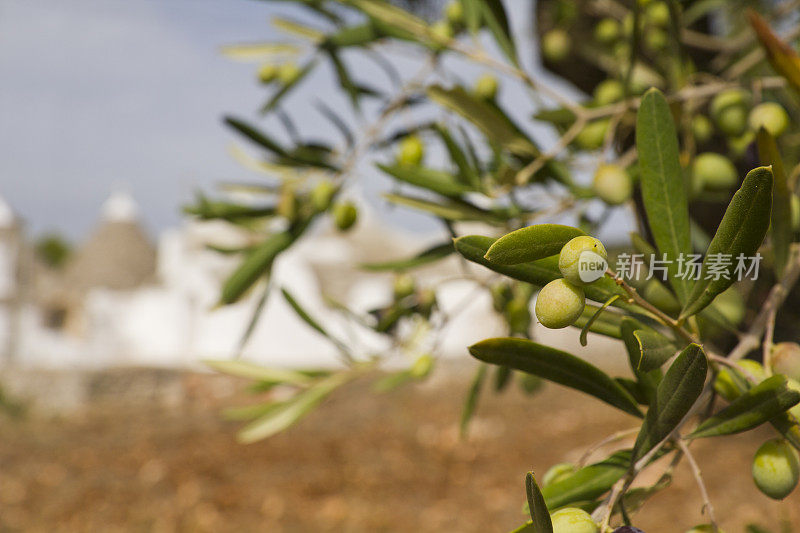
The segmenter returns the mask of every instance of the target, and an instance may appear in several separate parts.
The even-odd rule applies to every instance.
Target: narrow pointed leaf
[[[378,168],[400,181],[435,192],[442,195],[452,197],[457,197],[474,190],[471,186],[466,185],[456,179],[451,173],[420,166],[396,164],[390,165],[377,164]]]
[[[516,48],[506,12],[502,0],[479,0],[483,8],[482,12],[483,20],[500,48],[509,60],[515,65],[519,65]]]
[[[669,359],[676,354],[678,347],[666,336],[656,331],[648,329],[634,331],[633,335],[637,342],[640,354],[640,358],[638,364],[638,369],[642,372],[647,372],[659,368]]]
[[[638,340],[633,334],[637,331],[650,329],[630,317],[625,317],[621,319],[620,328],[620,335],[625,345],[628,354],[630,367],[634,374],[639,388],[648,398],[647,404],[650,404],[655,396],[658,385],[663,376],[661,369],[656,369],[645,372],[639,368],[639,363],[641,359],[641,349]]]
[[[407,270],[423,266],[440,260],[448,256],[455,251],[452,242],[446,242],[431,247],[416,255],[410,258],[384,262],[380,263],[374,263],[362,264],[361,268],[371,271],[400,271]]]
[[[780,279],[789,257],[789,248],[792,241],[792,230],[791,196],[783,163],[776,141],[765,129],[761,128],[757,136],[757,144],[761,163],[766,166],[772,165],[774,180],[774,185],[770,228],[772,248],[774,255],[777,275]]]
[[[223,46],[221,50],[224,55],[235,60],[242,61],[262,61],[271,60],[278,56],[283,56],[297,54],[301,50],[298,46],[286,43],[276,43],[265,42],[261,43],[252,43]]]
[[[609,337],[619,339],[621,338],[621,332],[620,327],[623,315],[616,312],[609,312],[599,313],[601,307],[587,303],[582,314],[573,325],[575,327],[588,330],[590,332],[600,334]],[[614,295],[609,300],[612,304],[617,300],[610,301],[618,295]]]
[[[668,436],[680,423],[700,396],[706,379],[708,367],[705,354],[698,344],[690,344],[675,360],[659,384],[653,402],[650,406],[634,447],[633,462],[643,457]]]
[[[687,194],[685,188],[679,160],[678,140],[671,112],[663,94],[656,89],[650,89],[643,98],[637,115],[636,134],[636,144],[640,167],[642,196],[649,226],[659,252],[668,259],[670,282],[681,302],[685,302],[689,293],[689,283],[679,277],[677,260],[681,253],[691,253],[691,244]]]
[[[480,221],[490,224],[499,225],[506,221],[511,216],[503,216],[497,213],[483,209],[464,201],[435,201],[398,194],[386,194],[382,196],[391,203],[430,213],[445,220],[456,221]]]
[[[800,57],[794,49],[775,35],[764,18],[751,9],[747,12],[750,23],[753,28],[760,43],[766,52],[767,58],[774,69],[777,72],[786,79],[795,91],[800,91]]]
[[[270,99],[261,107],[261,113],[267,113],[277,107],[280,102],[312,71],[316,63],[312,60],[302,68],[296,78],[289,83],[282,85],[280,89],[274,93]]]
[[[480,177],[477,171],[470,163],[465,152],[461,148],[447,129],[442,126],[437,124],[435,128],[446,147],[450,158],[459,170],[458,176],[461,182],[469,186],[474,190],[479,190],[481,187]]]
[[[587,322],[582,327],[579,339],[581,345],[586,346],[588,341],[587,340],[588,333],[596,322],[607,308],[618,299],[621,297],[618,295],[614,295],[599,308],[595,312]]]
[[[512,153],[524,157],[536,157],[540,152],[536,146],[509,117],[497,107],[477,98],[458,85],[449,89],[435,85],[428,88],[428,95],[432,100],[457,113],[480,129],[487,138],[499,144]]]
[[[306,374],[294,370],[265,367],[261,365],[254,363],[237,359],[238,360],[205,360],[204,363],[208,366],[219,372],[230,375],[249,379],[273,383],[283,383],[300,386],[305,386],[309,384],[313,381],[312,377]]]
[[[740,433],[754,428],[785,412],[791,407],[800,402],[800,392],[787,388],[785,376],[775,375],[754,386],[734,400],[729,406],[706,420],[691,433],[687,438],[701,438]]]
[[[581,501],[592,500],[601,496],[609,490],[628,470],[630,466],[631,454],[630,450],[624,450],[615,453],[603,461],[586,466],[558,481],[550,484],[542,488],[542,494],[549,509],[555,509]]]
[[[555,224],[539,224],[519,229],[503,236],[493,243],[486,253],[486,259],[493,263],[501,265],[513,265],[533,261],[554,255],[559,254],[564,245],[572,239],[586,234],[581,230],[570,226]]]
[[[344,342],[341,341],[332,335],[313,317],[303,307],[286,288],[281,288],[282,295],[299,317],[310,327],[322,335],[330,341],[342,352],[349,355],[350,353],[349,349]]]
[[[459,428],[462,439],[466,436],[469,424],[475,412],[483,384],[487,374],[488,366],[484,364],[480,364],[476,372],[467,394],[461,416]]]
[[[276,256],[290,246],[294,240],[291,234],[284,232],[271,235],[248,255],[240,265],[229,277],[223,285],[220,303],[227,305],[238,301],[259,279],[270,271],[273,262]]]
[[[754,256],[762,242],[769,226],[771,213],[773,176],[772,171],[769,167],[759,167],[750,171],[745,178],[740,189],[735,193],[707,250],[701,271],[701,279],[696,282],[680,316],[687,317],[699,312],[712,302],[715,297],[727,289],[736,279],[736,270],[739,256],[746,258]],[[730,262],[716,281],[709,272],[709,265],[726,257]]]
[[[553,528],[548,509],[541,491],[538,486],[532,472],[528,472],[526,476],[526,491],[529,510],[532,519],[533,533],[553,533]]]
[[[507,366],[580,391],[595,397],[634,416],[642,416],[637,403],[626,390],[600,369],[581,359],[565,352],[524,339],[514,338],[495,338],[482,341],[469,347],[470,354],[483,362]]]

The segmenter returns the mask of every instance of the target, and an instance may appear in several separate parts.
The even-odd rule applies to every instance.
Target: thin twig
[[[686,457],[689,463],[704,502],[703,508],[708,511],[709,520],[712,529],[715,533],[719,531],[713,506],[710,500],[702,475],[701,471],[698,465],[690,451],[688,445],[682,440],[678,440],[678,445]]]

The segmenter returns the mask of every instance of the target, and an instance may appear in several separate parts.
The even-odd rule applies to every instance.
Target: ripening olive
[[[613,531],[613,533],[643,533],[645,532],[640,529],[632,526],[621,526]]]
[[[494,100],[498,91],[498,79],[489,73],[485,73],[478,78],[475,85],[474,92],[477,97],[484,100]]]
[[[546,32],[542,37],[541,50],[544,58],[548,61],[555,63],[562,61],[567,57],[570,52],[570,38],[566,31],[561,29],[556,29]]]
[[[340,231],[348,231],[356,222],[358,215],[357,208],[351,202],[337,203],[333,209],[333,215],[335,224]]]
[[[611,44],[619,38],[620,34],[620,25],[618,21],[612,18],[602,18],[595,27],[594,34],[597,41],[603,44]]]
[[[701,143],[707,142],[713,136],[713,124],[705,115],[697,115],[693,117],[691,125],[692,133],[696,142]]]
[[[310,192],[310,200],[313,207],[317,212],[322,212],[327,210],[330,206],[333,196],[338,188],[331,182],[326,180],[318,183]]]
[[[572,239],[563,246],[559,256],[558,266],[561,273],[569,282],[579,286],[586,284],[581,278],[579,270],[581,257],[583,253],[589,251],[594,253],[607,260],[607,252],[601,241],[593,237],[587,236],[580,236]]]
[[[576,471],[576,466],[572,463],[567,462],[563,463],[559,463],[552,466],[548,469],[542,478],[541,483],[542,487],[550,485],[568,477]]]
[[[298,79],[302,71],[299,66],[292,62],[281,64],[278,70],[277,77],[281,84],[288,85],[292,83]]]
[[[793,342],[782,342],[773,346],[771,352],[771,365],[773,373],[782,374],[796,381],[800,381],[800,345]]]
[[[536,316],[542,325],[551,329],[558,329],[566,327],[574,323],[584,310],[585,304],[584,292],[582,288],[564,279],[558,279],[550,282],[542,288],[536,300],[535,309]]]
[[[440,44],[446,44],[453,38],[454,34],[453,28],[447,20],[439,20],[430,27],[430,32],[436,42]]]
[[[747,130],[741,135],[734,137],[729,137],[727,140],[729,149],[732,155],[737,158],[740,158],[745,155],[748,149],[755,139],[755,132],[751,130]]]
[[[662,1],[658,1],[647,6],[645,14],[645,20],[650,24],[657,26],[664,27],[668,25],[670,20],[670,16],[669,9],[666,3]]]
[[[736,168],[730,160],[724,156],[713,152],[706,152],[696,156],[691,166],[692,178],[695,186],[699,189],[707,187],[713,189],[727,189],[734,186],[738,183],[738,177]]]
[[[409,369],[409,374],[416,378],[426,377],[432,371],[435,360],[430,354],[423,354],[416,359]]]
[[[752,473],[756,486],[766,495],[773,499],[783,499],[791,493],[797,485],[800,477],[800,457],[797,451],[784,439],[777,438],[765,442],[758,450],[755,455],[752,466]]]
[[[710,108],[711,115],[720,130],[727,135],[733,137],[741,135],[745,130],[747,126],[747,110],[749,103],[749,95],[744,91],[740,89],[730,89],[721,92],[712,100]]]
[[[606,79],[597,85],[593,92],[594,100],[598,105],[605,105],[621,101],[624,97],[624,87],[620,81],[613,79]]]
[[[728,368],[723,368],[718,374],[714,384],[715,391],[727,401],[732,401],[741,395],[731,374],[732,370]],[[759,383],[767,377],[766,372],[761,364],[756,361],[748,359],[743,359],[735,363],[746,372],[744,379],[749,380],[748,374],[754,378]]]
[[[395,300],[401,300],[413,294],[415,290],[415,282],[413,277],[408,274],[402,274],[395,277],[393,288],[393,293]]]
[[[631,178],[625,170],[618,165],[612,164],[604,164],[599,166],[595,173],[593,180],[593,191],[601,200],[610,205],[619,205],[624,203],[631,198],[633,191],[633,183]]]
[[[445,6],[445,18],[453,25],[457,26],[463,23],[464,15],[463,6],[460,0],[452,0]]]
[[[590,514],[581,509],[575,508],[562,508],[551,514],[551,520],[553,528],[553,533],[598,533],[598,527],[592,519]]]
[[[589,123],[576,136],[575,141],[579,147],[588,150],[596,150],[603,146],[610,122],[609,119],[600,119]]]
[[[780,104],[773,102],[764,102],[754,107],[751,111],[749,115],[748,121],[751,128],[757,131],[762,127],[766,129],[768,133],[775,137],[779,136],[787,130],[789,123],[789,117],[786,111]]]
[[[667,47],[668,37],[665,31],[657,28],[654,28],[647,31],[644,36],[645,43],[648,48],[653,51],[660,51]]]
[[[278,67],[272,64],[264,64],[259,68],[258,73],[258,77],[261,82],[265,84],[270,83],[275,80],[278,75],[279,71]]]
[[[412,166],[418,166],[423,160],[425,150],[422,141],[414,135],[407,136],[401,141],[398,156],[398,161],[401,165]]]

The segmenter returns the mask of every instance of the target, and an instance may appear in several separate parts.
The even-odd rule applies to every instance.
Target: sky
[[[220,53],[221,46],[234,43],[268,41],[282,38],[269,21],[275,14],[301,20],[312,20],[290,3],[249,0],[70,0],[0,0],[0,194],[24,220],[29,235],[55,231],[80,241],[95,224],[103,202],[113,191],[129,191],[139,204],[142,220],[152,235],[181,222],[180,208],[199,190],[210,191],[221,181],[251,181],[256,178],[231,157],[229,150],[237,138],[223,126],[221,118],[228,113],[259,123],[256,111],[267,95],[255,80],[256,65],[232,61]],[[331,135],[332,131],[308,103],[321,98],[337,109],[346,107],[343,97],[335,93],[331,73],[321,69],[291,97],[291,113],[304,137]],[[422,231],[431,227],[423,218],[406,212],[385,215],[394,222]],[[375,177],[365,181],[363,194],[372,201],[390,185],[386,179]],[[503,102],[510,106],[529,100],[522,91],[511,88],[503,91]],[[358,74],[371,81],[385,77],[375,65],[361,62]],[[460,77],[477,76],[482,72],[473,66],[451,65]],[[527,34],[529,17],[511,17],[518,34]],[[399,69],[406,74],[411,63],[398,56]],[[261,124],[272,131],[278,128],[274,122]],[[528,0],[509,0],[528,6]]]

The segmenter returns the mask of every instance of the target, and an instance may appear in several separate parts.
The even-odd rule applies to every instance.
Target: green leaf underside
[[[791,196],[783,163],[776,141],[763,127],[758,133],[757,142],[759,157],[762,164],[772,166],[774,181],[774,188],[771,218],[771,239],[778,277],[781,277],[789,257],[789,248],[792,241],[792,229]]]
[[[548,509],[543,496],[537,484],[532,472],[528,472],[526,476],[526,488],[527,500],[532,521],[533,533],[553,533],[553,529]]]
[[[400,271],[407,270],[423,266],[440,260],[450,255],[454,250],[452,242],[446,242],[431,247],[416,255],[410,258],[390,261],[379,263],[372,263],[362,264],[361,268],[371,271]]]
[[[272,263],[276,256],[291,245],[294,240],[293,236],[285,232],[271,235],[260,245],[251,252],[225,282],[222,289],[221,303],[230,304],[239,300],[256,281],[271,270]]]
[[[238,359],[236,360],[205,360],[204,363],[215,370],[222,373],[234,376],[266,382],[277,383],[286,383],[294,385],[304,386],[309,384],[314,380],[309,375],[293,370],[264,367],[265,366]]]
[[[701,279],[696,282],[680,316],[686,317],[696,314],[712,302],[714,298],[728,288],[736,279],[735,271],[737,264],[737,258],[741,255],[746,258],[754,256],[762,242],[770,223],[773,175],[770,167],[759,167],[750,171],[745,178],[740,189],[735,193],[709,246],[701,270]],[[730,264],[725,270],[729,279],[721,276],[717,280],[705,278],[713,257],[718,257],[719,253],[730,257]]]
[[[635,399],[613,379],[598,368],[583,360],[568,353],[524,339],[514,338],[495,338],[482,341],[469,347],[470,354],[483,362],[507,366],[580,391],[595,397],[634,416],[642,416]]]
[[[656,89],[650,89],[643,98],[637,116],[636,143],[640,166],[642,195],[649,226],[659,252],[666,255],[671,284],[681,302],[686,302],[689,292],[689,283],[678,276],[678,259],[681,253],[691,253],[691,243],[687,196],[680,166],[677,136],[671,112],[663,94]]]
[[[734,400],[730,405],[706,420],[691,433],[687,438],[701,438],[733,434],[743,432],[754,428],[774,418],[800,402],[800,392],[786,388],[787,378],[781,375],[775,375],[754,386]]]
[[[698,344],[690,344],[676,358],[657,387],[656,394],[648,411],[634,447],[633,462],[639,460],[665,439],[681,422],[702,392],[706,378],[708,366],[705,354]]]
[[[555,224],[539,224],[519,229],[507,234],[496,240],[488,250],[485,256],[490,262],[501,265],[512,265],[534,261],[558,254],[566,243],[576,237],[586,235],[582,230],[570,226]]]

